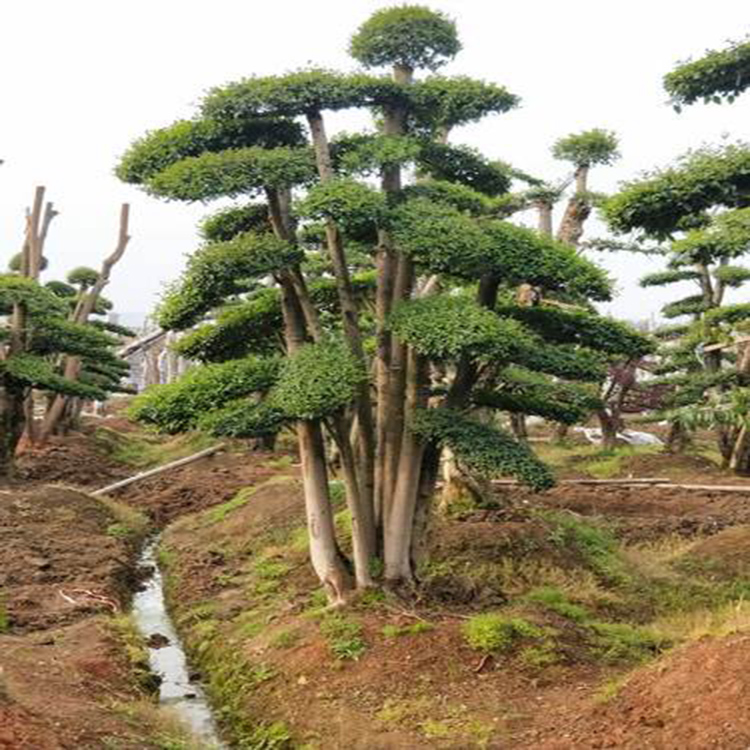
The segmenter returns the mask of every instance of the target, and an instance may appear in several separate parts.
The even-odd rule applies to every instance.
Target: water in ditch
[[[160,703],[171,708],[207,750],[222,749],[228,747],[220,740],[216,725],[205,694],[199,683],[191,681],[186,656],[166,607],[163,586],[163,579],[156,556],[159,540],[156,536],[145,545],[140,558],[140,565],[152,569],[153,573],[144,583],[144,588],[135,594],[132,605],[132,616],[139,630],[150,645],[148,649],[151,669],[163,679],[160,686]]]

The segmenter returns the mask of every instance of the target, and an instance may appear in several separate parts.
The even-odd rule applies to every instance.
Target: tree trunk
[[[606,450],[611,450],[617,448],[617,434],[620,427],[619,420],[606,409],[599,409],[597,414],[600,424],[602,435],[602,448]]]
[[[356,461],[348,433],[348,426],[343,418],[333,419],[332,433],[339,449],[346,493],[346,500],[351,519],[353,555],[356,582],[358,588],[366,588],[372,586],[372,564],[376,556],[376,533],[371,498],[367,498],[363,495],[359,482]]]
[[[326,234],[328,251],[334,270],[345,335],[353,355],[363,367],[367,366],[359,323],[359,312],[349,273],[341,233],[333,220],[326,223]],[[360,442],[358,454],[360,460],[351,467],[357,481],[359,501],[362,505],[372,507],[374,503],[375,461],[375,434],[370,397],[369,383],[364,382],[359,387],[356,400],[356,411],[359,427],[358,437]],[[323,118],[319,112],[309,113],[308,117],[321,183],[325,183],[333,179],[334,175],[331,165],[330,151]],[[349,440],[345,432],[339,437],[343,441]],[[366,516],[373,516],[374,511],[366,510]]]
[[[665,444],[665,452],[672,454],[680,454],[684,453],[690,443],[688,432],[684,427],[681,422],[677,421],[671,422],[669,432]]]
[[[584,225],[591,212],[591,205],[586,196],[589,167],[584,165],[578,167],[575,172],[576,186],[576,192],[569,200],[558,230],[557,240],[577,247],[583,233]]]
[[[511,429],[517,440],[525,442],[528,441],[528,433],[525,415],[521,413],[510,413],[510,419]]]
[[[23,434],[25,426],[24,413],[24,392],[21,387],[0,387],[0,477],[7,477],[12,476],[14,469],[14,461],[17,447]]]
[[[415,519],[425,445],[406,423],[403,429],[397,474],[392,503],[385,518],[384,561],[386,581],[392,586],[411,582],[413,578],[411,555]],[[427,404],[428,362],[408,346],[407,369],[407,398],[404,411],[410,415]]]
[[[334,604],[341,603],[352,586],[351,577],[337,545],[329,491],[325,449],[320,421],[299,421],[296,426],[302,469],[304,494],[311,560],[314,569],[325,589],[330,602]],[[316,322],[305,314],[299,295],[300,288],[286,273],[279,276],[286,345],[289,353],[298,350],[306,341],[305,326]],[[269,190],[269,213],[275,233],[281,239],[288,240],[292,233],[279,208],[278,195],[274,196]]]
[[[389,232],[382,228],[379,232],[378,269],[378,286],[376,294],[377,385],[377,434],[375,472],[375,498],[376,516],[386,530],[396,487],[399,457],[404,423],[406,347],[386,332],[386,319],[395,303],[410,294],[413,283],[413,268],[410,260],[396,251]],[[383,121],[383,134],[402,136],[405,128],[405,112],[400,105],[396,104],[386,108]],[[400,166],[383,168],[380,185],[387,196],[395,196],[402,188]],[[395,66],[393,73],[394,79],[405,86],[411,84],[413,71],[407,67]]]
[[[538,211],[538,230],[542,233],[546,235],[552,236],[553,232],[553,215],[552,217],[553,206],[549,201],[540,201],[535,204]]]

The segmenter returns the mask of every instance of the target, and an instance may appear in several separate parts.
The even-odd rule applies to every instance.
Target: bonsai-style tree
[[[0,478],[12,474],[16,449],[33,413],[28,407],[33,388],[67,396],[104,399],[109,391],[115,389],[122,373],[122,365],[113,352],[118,340],[106,332],[70,319],[69,293],[75,289],[64,283],[50,282],[48,286],[41,286],[38,279],[45,264],[42,253],[49,223],[55,214],[50,203],[42,213],[44,189],[38,188],[34,205],[28,216],[26,236],[19,261],[12,259],[9,273],[0,274]],[[85,363],[89,376],[75,379],[59,374],[56,365],[58,359],[66,356],[76,357]]]
[[[593,129],[559,139],[554,145],[552,151],[555,158],[572,163],[574,170],[575,190],[568,202],[557,233],[557,240],[577,246],[583,233],[583,226],[591,212],[593,197],[589,190],[588,180],[591,167],[598,165],[610,165],[620,158],[617,138],[614,133],[600,129]]]
[[[746,39],[739,42],[733,42],[723,49],[709,51],[700,59],[681,63],[664,77],[664,85],[671,98],[674,107],[678,112],[683,106],[693,104],[698,101],[720,103],[725,100],[730,103],[750,87],[750,40]]]
[[[365,67],[391,66],[391,77],[310,69],[280,76],[250,78],[209,92],[198,117],[149,133],[132,145],[118,165],[119,176],[157,196],[173,200],[206,201],[229,197],[262,200],[220,212],[202,225],[206,243],[191,256],[185,273],[165,297],[158,314],[162,327],[190,331],[178,345],[181,353],[211,364],[190,373],[178,387],[196,399],[173,429],[200,424],[242,435],[293,423],[298,438],[313,566],[333,602],[343,599],[352,585],[369,586],[380,569],[391,586],[414,580],[414,560],[423,538],[443,447],[448,447],[467,468],[483,475],[512,474],[538,490],[552,485],[552,476],[527,447],[490,423],[473,418],[476,407],[581,416],[581,393],[574,386],[537,377],[597,381],[605,371],[605,359],[594,350],[623,337],[623,328],[589,312],[517,305],[514,292],[523,282],[574,299],[608,299],[611,289],[606,275],[567,244],[497,219],[496,202],[511,186],[509,170],[468,148],[447,144],[452,127],[512,108],[517,99],[501,87],[464,78],[416,77],[420,69],[434,70],[454,56],[460,47],[452,20],[420,6],[403,6],[376,12],[352,37],[351,52]],[[352,561],[345,561],[336,538],[329,494],[326,437],[336,444],[352,523]],[[328,138],[324,113],[349,108],[373,109],[378,130]],[[136,407],[144,417],[165,425],[170,390],[146,395]],[[218,409],[207,408],[209,390]]]
[[[737,443],[745,420],[737,401],[747,383],[744,357],[730,346],[742,333],[742,323],[746,315],[745,305],[726,305],[725,295],[728,289],[741,287],[750,277],[750,270],[738,263],[750,248],[750,147],[741,144],[698,150],[680,159],[674,167],[658,171],[626,186],[607,203],[605,214],[615,231],[639,231],[641,236],[669,241],[664,253],[668,259],[667,270],[644,277],[643,286],[653,286],[691,280],[697,287],[697,293],[670,303],[664,307],[663,314],[669,318],[687,318],[688,322],[665,330],[661,335],[670,342],[663,350],[664,361],[660,369],[675,387],[668,416],[673,420],[672,443],[682,440],[685,428],[709,420],[717,430],[719,449],[726,465],[731,465],[740,473],[749,469],[739,457],[741,446]],[[733,423],[726,417],[735,414]]]
[[[112,306],[102,295],[102,291],[109,282],[112,270],[122,257],[130,239],[128,232],[129,222],[129,204],[123,204],[121,208],[117,242],[114,251],[105,259],[99,272],[83,267],[76,268],[68,274],[67,281],[75,289],[74,304],[69,314],[70,322],[83,326],[92,323],[98,328],[119,334],[128,332],[108,324],[91,320],[92,315],[105,313]],[[88,356],[88,374],[83,359],[73,355],[62,357],[59,369],[65,380],[87,380],[87,375],[100,385],[114,386],[127,371],[127,367],[119,360],[110,359],[106,362],[97,363]],[[59,393],[50,401],[41,429],[40,440],[45,441],[58,427],[67,412],[68,421],[74,421],[82,402],[71,402],[69,394]]]

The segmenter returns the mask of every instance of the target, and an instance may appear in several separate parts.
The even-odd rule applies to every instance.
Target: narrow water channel
[[[144,588],[135,594],[132,605],[132,616],[145,641],[158,642],[158,647],[149,647],[149,659],[152,670],[162,678],[159,700],[162,705],[169,706],[207,749],[218,750],[228,747],[219,739],[218,731],[205,694],[199,683],[190,680],[190,673],[185,653],[166,607],[163,586],[163,578],[157,562],[157,551],[159,540],[158,535],[145,545],[138,564],[152,569],[153,573],[144,583]]]

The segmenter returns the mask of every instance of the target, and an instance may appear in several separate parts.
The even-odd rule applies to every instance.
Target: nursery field
[[[3,580],[0,748],[208,748],[179,729],[167,706],[156,705],[145,640],[127,616],[128,602],[140,583],[135,553],[150,529],[163,529],[160,557],[175,624],[230,747],[399,748],[746,747],[750,737],[750,712],[745,712],[750,658],[750,494],[636,485],[564,485],[538,496],[518,487],[499,486],[496,501],[480,507],[468,502],[440,513],[419,567],[420,584],[410,597],[365,591],[344,610],[330,609],[309,565],[298,466],[295,451],[250,452],[238,440],[218,455],[135,483],[103,500],[85,494],[96,487],[206,447],[202,436],[159,438],[118,417],[90,423],[84,431],[23,457],[18,481],[4,486],[0,528]],[[652,448],[604,450],[583,443],[561,447],[539,443],[564,478],[625,479],[638,476],[750,488],[725,474],[701,451],[673,458]],[[338,505],[335,523],[344,526],[347,510]]]
[[[530,8],[438,1],[461,15],[422,5],[338,4],[336,12],[292,0],[222,11],[217,0],[206,14],[159,2],[147,18],[118,15],[118,39],[137,40],[139,54],[119,54],[106,15],[71,10],[47,38],[50,13],[13,27],[41,34],[23,48],[25,102],[9,107],[0,178],[32,199],[11,208],[17,232],[0,264],[0,750],[594,750],[747,750],[750,746],[750,255],[750,147],[740,97],[750,86],[750,36],[686,60],[698,37],[739,25],[729,14],[658,4],[641,30],[582,9],[549,5],[543,23],[518,21]],[[55,60],[56,121],[48,128],[49,60]],[[44,79],[25,83],[37,62]],[[514,90],[493,79],[501,70]]]

